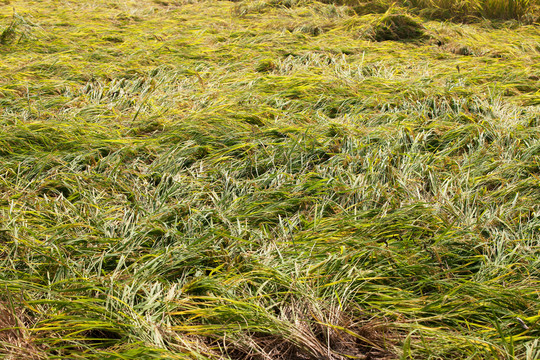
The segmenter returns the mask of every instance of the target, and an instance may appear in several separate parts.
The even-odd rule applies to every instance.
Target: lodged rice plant
[[[298,1],[268,2],[109,0],[82,1],[11,1],[10,6],[0,6],[0,27],[6,38],[0,48],[0,359],[436,359],[538,359],[540,354],[540,94],[540,39],[536,25],[439,22],[410,15],[408,8]]]

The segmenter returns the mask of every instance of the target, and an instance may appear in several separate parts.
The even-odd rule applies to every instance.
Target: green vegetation
[[[0,358],[19,359],[539,359],[540,351],[540,40],[535,1],[497,0],[498,7],[469,2],[318,2],[307,0],[182,1],[170,0],[81,1],[23,0],[0,4]]]

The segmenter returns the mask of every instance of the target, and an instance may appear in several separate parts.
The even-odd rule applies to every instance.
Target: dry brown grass
[[[289,324],[287,333],[271,334],[254,333],[244,336],[239,340],[230,343],[227,347],[227,352],[232,359],[258,360],[291,360],[295,359],[318,360],[331,360],[364,359],[379,360],[392,359],[396,356],[387,350],[388,343],[396,340],[395,336],[390,333],[385,325],[374,321],[362,323],[355,322],[353,318],[337,307],[330,307],[326,309],[318,309],[307,303],[296,303],[281,310],[279,317],[282,322]]]
[[[4,356],[4,360],[36,360],[43,359],[44,357],[38,346],[35,344],[29,329],[32,322],[30,317],[26,315],[24,310],[15,308],[11,306],[10,302],[0,301],[0,356]]]

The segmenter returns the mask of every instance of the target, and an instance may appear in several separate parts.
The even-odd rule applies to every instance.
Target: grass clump
[[[360,2],[356,2],[349,5],[354,12],[355,13],[360,16],[372,14],[386,13],[392,7],[394,3],[389,2],[382,0],[376,0],[374,1]]]
[[[426,29],[417,19],[405,14],[385,14],[373,22],[367,33],[367,37],[375,41],[386,41],[390,40],[395,41],[411,41],[426,38],[427,36]]]
[[[256,67],[256,71],[259,72],[269,72],[274,70],[278,67],[272,59],[264,59],[259,61]]]
[[[13,10],[12,18],[10,22],[0,33],[0,45],[6,45],[20,42],[23,38],[27,37],[30,32],[31,25],[28,21]]]
[[[0,44],[5,45],[17,41],[15,40],[16,36],[16,24],[13,22],[10,24],[1,32],[0,37]]]
[[[243,16],[247,14],[254,13],[261,13],[269,11],[273,9],[277,9],[282,8],[289,9],[307,5],[310,4],[310,0],[242,0],[235,5],[233,12],[238,16]]]

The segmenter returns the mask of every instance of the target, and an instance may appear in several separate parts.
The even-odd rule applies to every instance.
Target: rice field
[[[308,360],[469,359],[540,360],[540,34],[538,2],[522,0],[491,0],[485,3],[417,0],[392,3],[381,1],[244,0],[236,2],[209,0],[44,0],[0,1],[0,359],[185,359]]]

